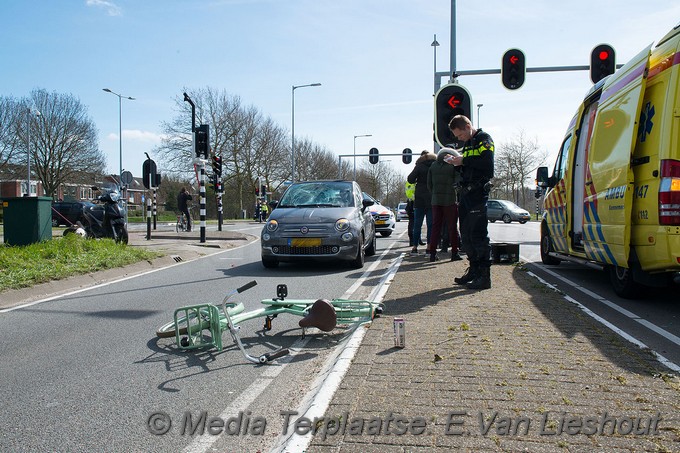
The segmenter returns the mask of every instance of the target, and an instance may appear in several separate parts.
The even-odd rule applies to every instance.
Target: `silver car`
[[[510,223],[513,221],[517,221],[522,224],[523,224],[530,220],[530,213],[524,209],[521,208],[511,201],[489,199],[487,202],[487,215],[489,222],[494,222],[497,220],[501,220],[505,223]]]
[[[293,183],[286,191],[271,213],[268,220],[261,233],[261,256],[264,267],[271,268],[278,266],[279,262],[288,262],[302,260],[346,260],[355,268],[363,268],[365,257],[376,254],[376,235],[373,217],[367,208],[372,202],[363,200],[361,189],[356,182],[337,180],[335,181],[313,181]]]

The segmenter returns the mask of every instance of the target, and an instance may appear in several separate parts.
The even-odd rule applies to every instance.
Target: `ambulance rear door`
[[[628,268],[628,260],[630,245],[632,200],[634,185],[634,177],[631,165],[631,159],[635,144],[640,114],[649,66],[651,44],[605,82],[599,102],[595,124],[586,162],[583,201],[583,243],[586,257],[599,262]]]

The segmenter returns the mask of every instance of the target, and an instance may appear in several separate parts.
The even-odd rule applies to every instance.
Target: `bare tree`
[[[505,197],[525,207],[527,192],[525,186],[538,167],[547,159],[546,151],[541,151],[536,139],[530,140],[526,137],[524,131],[520,130],[514,140],[506,144],[500,146],[495,157],[495,176],[496,191],[500,190],[505,193]]]
[[[12,163],[16,158],[18,143],[18,137],[16,133],[17,126],[16,124],[19,120],[17,115],[19,112],[18,103],[13,97],[4,97],[0,96],[0,174],[2,174],[5,166]]]
[[[71,94],[50,93],[43,89],[36,89],[31,92],[28,98],[23,99],[14,105],[14,133],[16,141],[17,158],[22,162],[26,161],[27,155],[30,151],[31,168],[42,182],[46,195],[53,197],[63,183],[92,183],[103,173],[105,165],[105,157],[98,146],[98,134],[94,123],[88,115],[86,107]],[[30,133],[30,150],[28,148]],[[20,173],[14,177],[21,177]]]

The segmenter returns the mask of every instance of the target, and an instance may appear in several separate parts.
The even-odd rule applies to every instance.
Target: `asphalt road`
[[[286,283],[290,298],[347,297],[367,299],[400,253],[408,252],[404,231],[407,222],[398,222],[396,234],[389,238],[378,238],[378,254],[368,259],[364,270],[353,270],[341,264],[282,265],[269,271],[260,264],[259,241],[249,242],[193,261],[177,263],[171,266],[0,314],[1,403],[5,413],[0,422],[0,444],[3,451],[130,451],[132,445],[136,451],[265,451],[276,440],[270,433],[280,433],[281,410],[295,410],[308,392],[310,381],[317,375],[335,349],[350,332],[307,336],[303,341],[294,317],[278,317],[271,332],[262,332],[260,319],[243,325],[242,339],[253,356],[290,345],[294,354],[277,363],[260,367],[247,362],[225,335],[225,351],[179,352],[172,339],[156,339],[155,328],[171,320],[177,306],[219,302],[226,291],[257,279],[258,285],[235,298],[250,310],[260,306],[259,300],[274,297],[277,284]],[[613,295],[604,274],[568,264],[548,267],[538,263],[538,224],[495,224],[490,224],[490,235],[496,241],[520,242],[520,252],[530,270],[678,365],[678,304],[669,302],[671,294],[652,294],[645,302],[619,300]],[[204,414],[225,419],[241,412],[240,428],[253,431],[261,419],[269,423],[264,436],[208,436],[198,439],[187,434]],[[146,423],[162,428],[165,415],[173,422],[169,434],[151,435]],[[262,225],[242,224],[224,226],[257,236]],[[620,309],[627,310],[635,316],[626,315]]]

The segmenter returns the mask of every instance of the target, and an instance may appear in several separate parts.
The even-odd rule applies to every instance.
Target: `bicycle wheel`
[[[187,326],[192,324],[192,331],[196,328],[196,331],[210,328],[210,322],[206,315],[202,310],[201,315],[202,319],[200,322],[196,320],[196,311],[190,311],[188,318],[184,316],[178,317],[177,320],[178,324],[184,326],[179,329],[179,334],[183,335],[187,334]],[[156,331],[156,335],[160,338],[168,338],[176,336],[175,324],[174,320],[162,326]]]

